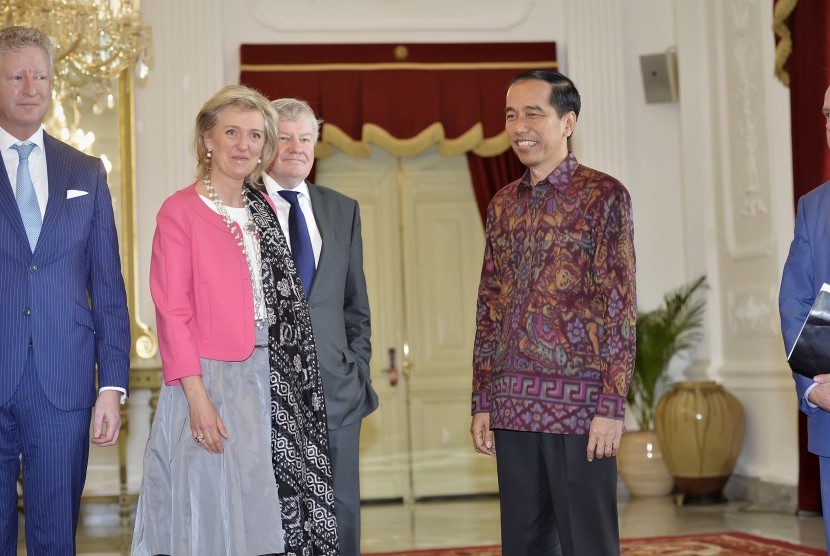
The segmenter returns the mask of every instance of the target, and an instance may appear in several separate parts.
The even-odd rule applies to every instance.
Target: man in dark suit
[[[92,442],[103,447],[116,444],[120,427],[120,404],[127,392],[130,348],[129,321],[111,199],[102,162],[80,152],[44,133],[41,124],[52,97],[53,47],[42,32],[22,27],[0,28],[0,261],[0,483],[0,554],[16,553],[18,528],[16,483],[22,461],[27,553],[32,554],[75,554],[74,539],[88,459],[90,419],[94,413]]]
[[[342,556],[360,555],[359,441],[361,420],[378,406],[378,398],[371,385],[369,367],[371,353],[370,334],[370,312],[363,266],[361,224],[358,205],[356,201],[328,188],[306,182],[314,161],[314,148],[319,134],[319,123],[308,103],[295,99],[281,99],[273,101],[279,117],[277,153],[265,179],[265,185],[277,208],[279,222],[286,235],[310,304],[312,325],[322,374],[329,432],[338,534]]]
[[[830,182],[826,182],[800,198],[798,202],[794,236],[784,268],[779,297],[779,308],[784,342],[787,353],[791,350],[819,290],[825,282],[830,283]],[[819,456],[820,470],[820,483],[826,539],[830,547],[830,441],[830,374],[817,375],[813,380],[793,372],[800,410],[807,414],[808,440],[808,450]],[[826,138],[830,147],[830,87],[826,90],[822,111],[825,118]]]

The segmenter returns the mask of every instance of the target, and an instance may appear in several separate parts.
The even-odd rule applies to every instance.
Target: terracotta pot
[[[655,429],[659,438],[667,466],[687,502],[718,502],[724,500],[722,490],[731,475],[740,453],[744,431],[744,412],[739,400],[713,381],[689,381],[675,384],[672,390],[660,399],[655,412]]]
[[[644,497],[668,495],[673,490],[674,480],[669,472],[664,460],[657,435],[654,431],[631,431],[623,434],[617,459],[619,475],[632,496]]]

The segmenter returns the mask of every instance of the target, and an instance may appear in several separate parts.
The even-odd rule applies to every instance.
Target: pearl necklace
[[[250,214],[250,203],[244,194],[240,194],[246,210],[247,219],[242,229],[252,238],[254,246],[254,260],[252,261],[248,251],[245,247],[244,238],[230,216],[224,204],[213,187],[209,177],[205,177],[202,182],[210,198],[242,252],[245,258],[251,278],[254,300],[254,311],[257,327],[262,328],[266,320],[258,318],[259,315],[265,315],[265,298],[261,280],[255,278],[260,275],[261,262],[260,238],[257,227]]]

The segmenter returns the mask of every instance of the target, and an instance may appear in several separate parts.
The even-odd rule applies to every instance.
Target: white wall
[[[556,41],[561,69],[575,79],[585,99],[575,141],[576,155],[585,163],[618,176],[631,190],[634,208],[640,306],[646,310],[657,305],[665,291],[706,272],[711,285],[706,338],[691,369],[680,363],[673,374],[717,378],[738,395],[747,409],[748,434],[738,472],[792,485],[796,479],[794,397],[778,339],[774,296],[792,227],[787,90],[773,80],[769,5],[758,0],[703,2],[696,0],[451,0],[316,0],[300,6],[280,0],[143,0],[144,19],[152,25],[156,51],[154,71],[136,93],[138,252],[141,318],[154,323],[147,278],[154,217],[163,198],[192,180],[193,162],[188,147],[194,116],[203,101],[222,85],[238,81],[240,43],[356,43]],[[680,69],[680,103],[646,105],[640,77],[639,55],[662,52],[676,46]],[[732,109],[739,86],[752,86],[757,148],[765,154],[751,165],[739,164],[748,154],[731,140],[746,122],[744,114]],[[769,211],[749,219],[724,207],[724,199],[744,199],[746,175],[762,176],[761,192]],[[762,234],[769,248],[747,259],[730,252],[729,236],[749,241],[753,234]],[[751,71],[741,74],[728,49],[749,40],[755,48]],[[739,315],[755,302],[764,309],[760,325]],[[740,8],[748,7],[749,26],[739,27]]]
[[[451,9],[435,10],[432,2],[414,0],[395,2],[366,0],[349,4],[348,12],[340,11],[342,4],[333,0],[317,2],[314,10],[293,11],[279,7],[281,2],[249,0],[243,10],[234,2],[222,2],[220,7],[223,32],[224,82],[237,82],[239,74],[239,45],[243,43],[356,43],[457,42],[505,42],[556,41],[561,69],[575,79],[584,100],[574,144],[577,156],[587,164],[617,176],[630,188],[634,202],[637,250],[640,269],[656,268],[655,272],[641,271],[638,276],[641,304],[651,308],[662,299],[662,292],[683,282],[686,275],[682,248],[667,252],[663,245],[682,245],[683,221],[675,216],[681,212],[677,103],[645,105],[638,55],[662,52],[675,45],[673,3],[656,0],[628,0],[624,5],[617,0],[547,1],[523,0],[507,4],[499,0],[471,1],[457,0],[439,2]],[[575,22],[600,30],[585,47],[602,58],[608,52],[623,64],[615,82],[604,81],[591,88],[588,75],[581,81],[582,69],[569,66],[569,41],[586,35],[587,29],[565,24]],[[608,124],[603,112],[610,96],[619,96],[619,111],[628,119],[619,141],[610,144],[606,139]],[[621,37],[621,52],[602,40],[610,31]],[[384,9],[381,16],[363,19],[363,7]],[[263,12],[274,19],[260,23],[254,14]],[[662,207],[656,214],[652,207]],[[616,164],[618,155],[624,162]]]
[[[646,104],[639,59],[641,55],[662,53],[677,45],[674,23],[674,8],[672,2],[656,2],[652,0],[628,0],[622,13],[624,64],[623,73],[624,109],[627,120],[626,144],[629,179],[627,183],[631,192],[634,210],[636,251],[638,260],[638,294],[640,307],[646,310],[653,308],[661,301],[664,291],[686,281],[690,274],[685,258],[683,205],[679,135],[679,103]]]
[[[584,100],[574,144],[577,156],[585,163],[619,177],[630,189],[634,203],[640,304],[647,309],[657,304],[666,290],[683,282],[687,276],[683,243],[678,124],[678,104],[645,104],[638,56],[663,51],[675,45],[673,3],[656,0],[630,0],[618,20],[607,16],[609,10],[595,10],[619,3],[615,0],[582,0],[577,11],[567,0],[515,2],[507,15],[500,0],[477,2],[474,11],[448,21],[445,12],[426,9],[430,4],[417,1],[388,2],[365,0],[349,5],[357,14],[361,5],[385,6],[384,17],[373,20],[325,17],[341,3],[331,0],[321,0],[299,12],[272,1],[224,2],[193,2],[173,3],[151,0],[143,2],[144,18],[153,25],[157,62],[148,80],[137,91],[137,127],[139,243],[150,245],[157,207],[170,192],[189,183],[194,165],[188,149],[193,116],[202,102],[221,85],[238,81],[240,43],[428,42],[556,41],[561,69],[575,78]],[[583,51],[591,50],[582,66],[600,58],[611,67],[623,64],[612,80],[585,74],[584,70],[569,67],[566,21],[588,25],[601,21],[618,36],[622,50],[606,46],[601,39],[586,42]],[[140,283],[146,283],[149,263],[149,249],[139,249]],[[274,21],[261,23],[255,19],[253,10],[273,6]],[[141,317],[153,323],[152,303],[146,294],[141,301]],[[609,118],[623,120],[614,138],[608,138]],[[414,9],[421,16],[412,29],[406,28]],[[615,100],[614,114],[607,114],[609,97]],[[569,32],[575,41],[581,30],[571,27]],[[397,15],[399,23],[391,28],[386,22]],[[177,25],[187,13],[188,27]],[[452,0],[448,3],[469,6],[469,2]],[[312,27],[319,20],[324,30]],[[142,160],[154,161],[149,167]]]
[[[760,0],[701,3],[694,0],[677,0],[678,50],[681,60],[681,152],[688,262],[690,268],[704,268],[712,284],[707,322],[709,367],[700,366],[694,374],[717,379],[741,400],[746,414],[746,436],[737,472],[775,483],[795,484],[797,479],[796,405],[793,384],[784,359],[777,310],[777,294],[783,256],[792,231],[792,189],[789,132],[788,92],[773,78],[773,40],[769,5]]]
[[[245,43],[295,44],[300,43],[454,43],[559,41],[563,34],[563,7],[565,0],[411,0],[360,0],[345,2],[334,0],[318,0],[298,8],[297,4],[283,0],[246,0],[242,2],[220,2],[223,26],[222,38],[225,81],[238,82],[239,72],[239,45]]]

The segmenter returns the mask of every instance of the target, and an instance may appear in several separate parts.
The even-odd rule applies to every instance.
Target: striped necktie
[[[42,225],[42,220],[40,208],[32,179],[29,171],[28,158],[36,144],[30,143],[14,145],[11,147],[18,151],[19,161],[16,177],[16,200],[32,252],[34,252]]]

